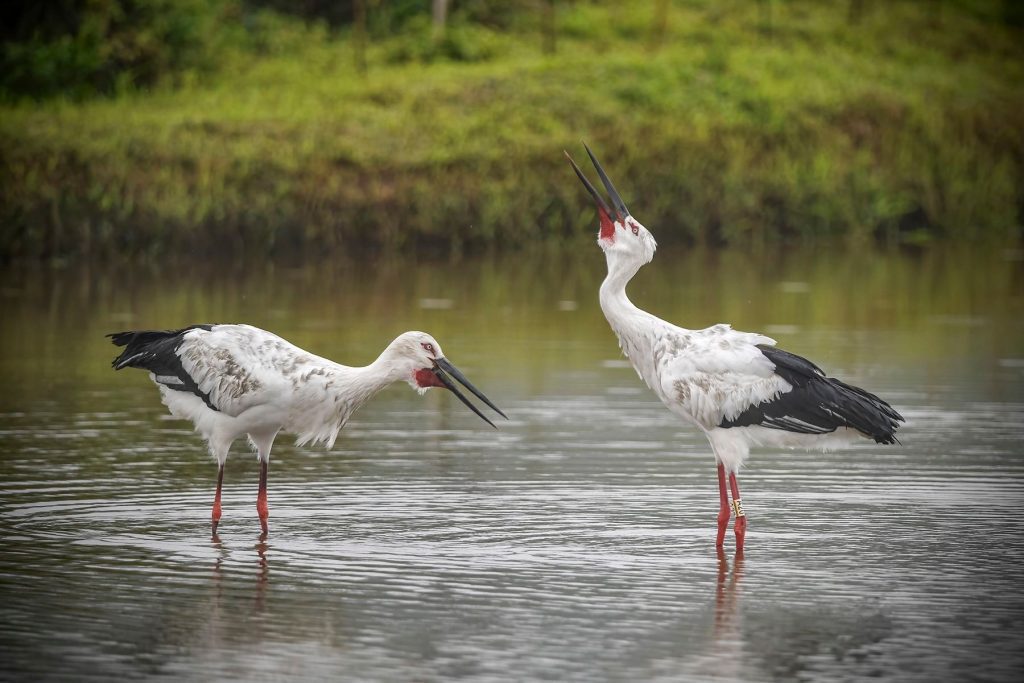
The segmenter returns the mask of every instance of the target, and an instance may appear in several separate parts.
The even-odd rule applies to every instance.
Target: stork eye
[[[434,346],[430,343],[421,343],[421,346],[429,353],[433,355],[435,352]]]
[[[639,226],[635,224],[631,224],[631,228],[634,235],[638,235],[639,233]]]

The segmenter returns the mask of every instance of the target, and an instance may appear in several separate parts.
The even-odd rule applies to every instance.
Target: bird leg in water
[[[735,514],[734,531],[736,538],[736,545],[737,551],[742,551],[743,549],[746,526],[746,518],[742,507],[742,503],[735,473],[730,471],[729,478],[729,482],[732,494],[733,502],[733,506]]]
[[[267,499],[267,490],[268,462],[261,459],[261,465],[257,503],[257,510],[260,520],[263,534],[268,533],[268,519],[269,513]]]
[[[221,505],[221,495],[224,467],[224,463],[219,463],[216,491],[212,511],[212,532],[215,536],[222,512]]]
[[[730,511],[728,494],[726,486],[726,478],[724,464],[718,463],[718,475],[720,494],[720,510],[718,516],[718,531],[716,543],[716,547],[721,548],[724,544],[724,539],[730,516]]]

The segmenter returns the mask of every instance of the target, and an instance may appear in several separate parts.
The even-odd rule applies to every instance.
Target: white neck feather
[[[408,380],[411,372],[408,362],[402,362],[401,355],[390,345],[376,360],[367,366],[357,367],[344,366],[326,359],[317,357],[311,360],[304,372],[309,373],[301,391],[303,395],[295,402],[290,420],[289,430],[298,434],[297,444],[322,442],[332,447],[338,433],[354,412],[382,390],[398,380]],[[321,381],[309,381],[315,378]]]
[[[370,365],[359,367],[337,366],[344,369],[346,376],[343,386],[339,388],[350,400],[353,411],[389,385],[401,380],[407,380],[411,371],[408,364],[393,346],[389,346]]]
[[[657,317],[635,306],[626,295],[625,287],[643,263],[638,260],[612,252],[607,252],[609,271],[599,290],[601,307],[620,344],[621,349],[639,375],[651,389],[661,396],[661,391],[654,362],[654,346],[658,338],[673,326]]]
[[[635,329],[639,318],[653,317],[634,305],[629,299],[625,290],[626,286],[642,265],[639,261],[609,250],[606,254],[608,266],[608,273],[599,290],[600,304],[605,315],[621,342],[624,336]]]

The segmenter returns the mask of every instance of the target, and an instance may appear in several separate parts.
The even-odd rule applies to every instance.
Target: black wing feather
[[[177,351],[184,340],[184,335],[194,329],[212,330],[212,325],[202,324],[175,330],[153,331],[128,331],[108,334],[114,345],[126,348],[113,360],[112,365],[115,370],[131,367],[148,370],[158,378],[177,378],[177,382],[157,380],[160,384],[174,390],[190,392],[201,398],[207,406],[215,411],[219,409],[211,402],[209,395],[200,389],[193,378],[185,371]]]
[[[862,389],[829,377],[817,366],[805,358],[768,345],[757,345],[758,349],[775,365],[775,372],[794,388],[790,391],[779,395],[775,399],[751,406],[731,420],[723,420],[719,426],[724,428],[759,425],[764,427],[806,434],[822,434],[829,433],[840,427],[854,428],[882,445],[896,443],[895,431],[904,418],[884,400]]]

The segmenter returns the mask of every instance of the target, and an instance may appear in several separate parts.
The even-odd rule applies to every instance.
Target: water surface
[[[897,448],[869,444],[830,454],[756,451],[740,479],[749,526],[744,557],[713,550],[718,485],[707,443],[663,409],[622,360],[595,301],[603,265],[596,248],[588,252],[474,258],[451,262],[326,263],[308,267],[10,269],[0,279],[5,324],[0,339],[0,522],[5,544],[0,559],[0,679],[165,678],[205,679],[526,680],[1015,680],[1024,666],[1024,270],[1016,252],[893,254],[660,252],[629,289],[636,304],[693,328],[724,321],[776,337],[780,345],[888,398],[909,419]],[[364,364],[404,329],[424,329],[439,338],[448,356],[513,418],[496,433],[448,396],[393,387],[357,413],[330,453],[278,439],[270,466],[270,536],[261,539],[255,508],[257,462],[239,442],[226,467],[224,516],[217,538],[209,535],[215,469],[189,424],[170,419],[143,372],[112,372],[106,332],[209,321],[251,322],[343,363]]]

